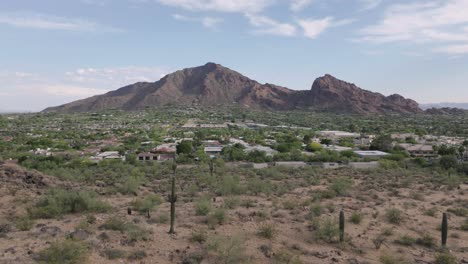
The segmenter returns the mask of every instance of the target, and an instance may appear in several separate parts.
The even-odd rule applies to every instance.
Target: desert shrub
[[[273,259],[273,264],[281,264],[285,263],[292,264],[301,264],[303,263],[300,258],[299,256],[293,254],[289,251],[285,249],[282,249],[277,252],[274,255],[272,261]]]
[[[2,238],[6,236],[6,234],[10,232],[11,230],[11,226],[8,224],[0,224],[0,238]]]
[[[282,202],[283,208],[287,210],[294,210],[299,204],[297,200],[293,199],[287,199]]]
[[[119,217],[113,216],[108,219],[107,220],[100,228],[107,230],[118,231],[123,232],[126,230],[127,226],[127,225],[126,221]]]
[[[394,208],[393,208],[386,210],[386,218],[388,222],[392,224],[396,224],[396,225],[401,223],[403,219],[402,215],[402,211],[398,209]]]
[[[229,209],[234,209],[238,207],[240,203],[240,200],[238,198],[234,197],[229,197],[224,199],[224,203],[223,207]]]
[[[146,251],[142,250],[136,250],[138,251],[131,252],[128,256],[127,258],[132,261],[141,260],[147,257],[147,255]]]
[[[312,204],[309,209],[309,215],[310,213],[309,217],[318,217],[322,214],[323,210],[323,208],[320,204],[316,203],[318,204]]]
[[[233,176],[229,175],[222,178],[222,182],[219,185],[216,192],[220,195],[222,196],[231,195],[239,195],[245,193],[245,189],[244,187],[240,185],[240,178],[237,176]]]
[[[383,264],[413,264],[413,262],[409,260],[406,259],[398,254],[385,254],[380,256],[380,262]]]
[[[257,195],[262,193],[267,195],[271,194],[272,186],[269,180],[263,180],[257,177],[253,177],[247,181],[247,189],[249,192],[250,193],[254,195]]]
[[[431,217],[435,217],[438,211],[436,207],[433,207],[424,211],[424,215],[431,216]]]
[[[201,216],[206,216],[210,212],[212,208],[212,204],[210,199],[206,197],[204,197],[200,199],[195,203],[195,209],[196,215]]]
[[[206,249],[214,254],[216,259],[214,263],[233,264],[240,264],[245,263],[249,261],[249,257],[245,255],[245,238],[238,235],[233,235],[235,236],[227,237],[218,236],[208,239],[206,245]]]
[[[442,253],[437,255],[436,255],[434,264],[456,264],[458,263],[457,258],[449,253]]]
[[[436,245],[436,239],[430,235],[428,234],[423,234],[421,237],[416,240],[416,244],[429,248],[434,248]]]
[[[17,218],[15,221],[15,225],[18,230],[23,231],[27,231],[31,229],[33,227],[34,223],[34,222],[30,217],[26,216],[24,216]]]
[[[219,225],[223,224],[227,219],[226,213],[224,209],[216,209],[212,214],[216,220]]]
[[[143,199],[138,199],[140,198],[135,199],[131,204],[134,209],[135,210],[141,213],[146,213],[144,212],[150,211],[156,206],[160,205],[163,201],[161,197],[158,195],[151,195]]]
[[[362,220],[363,217],[362,214],[361,214],[357,212],[353,212],[350,218],[350,222],[354,224],[360,224]]]
[[[270,240],[274,238],[276,236],[277,232],[275,225],[270,223],[264,223],[266,224],[262,224],[259,229],[257,235],[263,238],[270,239]]]
[[[48,264],[80,264],[85,263],[88,257],[89,251],[88,246],[84,243],[76,241],[67,240],[58,242],[53,243],[50,247],[43,250],[38,253],[37,260],[39,263]]]
[[[104,250],[103,254],[107,259],[112,260],[124,258],[126,256],[126,252],[122,250],[116,249],[108,249]]]
[[[127,178],[127,179],[118,189],[119,192],[123,194],[132,194],[136,195],[138,191],[139,186],[141,185],[141,181],[140,177],[132,176],[131,176]]]
[[[339,177],[334,179],[333,179],[328,187],[328,189],[333,191],[338,195],[346,195],[353,184],[353,180],[351,178],[347,177]]]
[[[97,199],[97,193],[85,191],[80,192],[58,189],[53,189],[33,207],[28,209],[28,213],[34,218],[45,218],[47,219],[59,217],[65,214],[70,214],[88,212],[96,212],[98,213],[107,212],[112,208],[107,204]]]
[[[449,208],[447,211],[450,213],[454,214],[454,215],[463,217],[468,215],[468,209],[459,207],[457,208]]]
[[[468,231],[468,219],[465,219],[465,220],[460,227],[460,229],[464,231]]]
[[[149,234],[148,230],[146,230],[134,224],[126,222],[126,221],[121,218],[114,216],[107,219],[107,220],[104,224],[99,227],[102,229],[116,231],[124,232],[127,233],[128,237],[133,240],[141,240],[145,241],[149,239]]]
[[[136,225],[132,224],[128,224],[126,227],[126,232],[128,236],[131,240],[140,241],[145,241],[149,240],[149,231]]]
[[[406,246],[411,246],[416,243],[416,239],[408,235],[403,235],[395,241],[398,244]]]
[[[382,236],[388,237],[393,235],[393,229],[391,228],[385,228],[381,233]]]
[[[207,241],[207,232],[204,230],[195,230],[197,231],[193,231],[189,240],[191,242],[196,242],[202,244]]]
[[[240,205],[243,207],[247,208],[251,208],[255,207],[257,202],[255,200],[247,198],[242,200]]]
[[[337,223],[329,219],[327,219],[317,224],[315,234],[317,238],[317,239],[325,241],[329,243],[334,242],[339,234],[339,227]]]
[[[161,214],[157,216],[157,223],[164,224],[168,222],[169,218],[167,214]]]

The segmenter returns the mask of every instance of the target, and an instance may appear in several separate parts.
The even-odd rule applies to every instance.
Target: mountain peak
[[[299,108],[340,113],[368,114],[375,113],[381,114],[390,112],[395,113],[417,113],[421,111],[416,102],[394,95],[387,97],[380,94],[364,90],[351,83],[340,80],[330,74],[316,79],[310,91],[297,91],[272,84],[261,84],[233,70],[212,62],[208,62],[204,65],[192,68],[187,68],[168,75],[155,83],[138,83],[121,88],[115,91],[66,104],[58,107],[48,108],[46,112],[92,112],[110,109],[135,110],[145,109],[149,107],[158,107],[172,104],[188,106],[192,105],[209,106],[223,106],[236,105],[247,108],[281,110],[292,110]]]

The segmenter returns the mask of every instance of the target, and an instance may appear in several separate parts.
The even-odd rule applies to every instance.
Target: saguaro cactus
[[[344,211],[342,210],[340,211],[339,220],[339,228],[340,242],[343,242],[344,240],[345,221]]]
[[[168,202],[172,203],[171,204],[170,226],[169,234],[174,234],[175,232],[174,228],[175,220],[175,204],[177,200],[177,196],[175,193],[175,184],[176,170],[177,166],[175,162],[172,166],[173,171],[171,187],[171,194],[168,195]]]
[[[210,159],[209,163],[210,175],[213,176],[214,168],[214,166],[213,159]]]
[[[441,241],[442,247],[445,247],[446,245],[448,233],[448,224],[447,215],[448,214],[444,213],[443,214],[441,229]]]

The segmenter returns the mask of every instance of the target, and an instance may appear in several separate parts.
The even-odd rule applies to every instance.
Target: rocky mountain
[[[109,109],[136,110],[173,104],[182,105],[220,106],[238,105],[245,108],[258,109],[283,110],[306,109],[317,111],[328,111],[338,113],[371,114],[400,113],[417,113],[422,111],[415,101],[406,99],[399,95],[386,96],[361,89],[355,85],[337,79],[329,74],[314,81],[311,91],[298,91],[271,84],[261,84],[221,65],[212,63],[208,63],[199,67],[185,69],[172,73],[153,83],[145,82],[136,83],[105,94],[92,97],[56,107],[47,108],[43,112],[94,112]]]

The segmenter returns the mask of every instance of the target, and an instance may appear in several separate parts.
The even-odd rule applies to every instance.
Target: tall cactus
[[[339,216],[339,230],[340,242],[342,242],[344,241],[345,227],[345,219],[344,212],[345,211],[341,210]]]
[[[441,241],[442,247],[445,247],[446,245],[448,233],[448,224],[447,215],[448,214],[444,213],[443,214],[441,229]]]
[[[174,162],[172,166],[173,173],[172,177],[171,190],[171,194],[168,195],[168,202],[172,203],[171,204],[170,226],[169,234],[174,234],[175,232],[174,228],[175,220],[175,204],[177,200],[177,196],[175,193],[175,182],[176,174],[177,164]]]
[[[211,177],[213,176],[214,168],[214,164],[213,159],[210,159],[209,164],[210,173]]]

